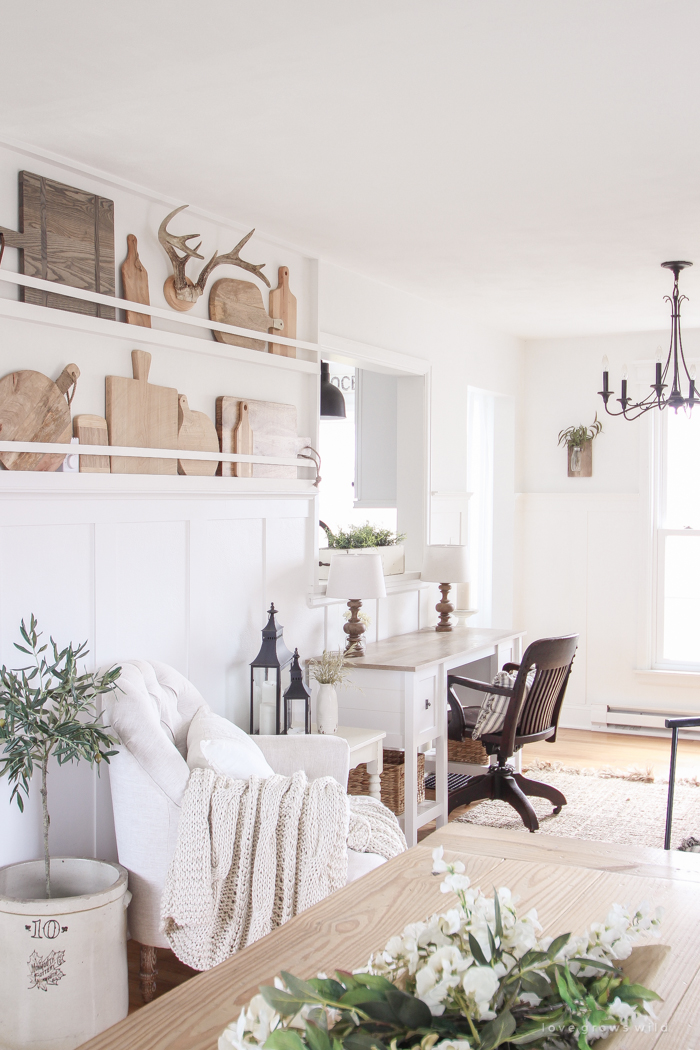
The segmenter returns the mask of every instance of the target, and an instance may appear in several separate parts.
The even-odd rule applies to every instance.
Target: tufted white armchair
[[[109,772],[119,862],[128,869],[132,898],[128,913],[130,935],[141,944],[140,986],[144,1001],[150,1001],[155,993],[157,947],[170,947],[160,929],[160,906],[163,887],[176,844],[182,800],[190,772],[186,762],[188,729],[196,711],[207,703],[185,676],[166,664],[142,661],[124,662],[118,690],[105,698],[105,723],[112,727],[120,742],[117,755],[110,761]],[[262,736],[255,739],[274,772],[289,776],[302,768],[310,779],[331,775],[346,788],[349,769],[349,748],[346,740],[325,736]],[[348,883],[385,862],[376,854],[360,854],[348,849]]]

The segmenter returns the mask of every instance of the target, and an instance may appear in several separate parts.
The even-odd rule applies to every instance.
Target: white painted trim
[[[426,375],[430,369],[429,361],[398,352],[324,332],[319,332],[319,349],[324,359],[328,359],[362,368],[371,365],[371,370],[386,373],[412,375]]]
[[[132,498],[162,499],[180,498],[184,500],[203,497],[224,500],[234,497],[268,498],[276,496],[309,500],[317,497],[317,491],[310,480],[263,478],[233,478],[175,475],[130,474],[24,471],[0,471],[0,504],[9,497],[32,497],[53,498],[57,496],[124,500]],[[7,510],[7,503],[3,508],[3,515]]]

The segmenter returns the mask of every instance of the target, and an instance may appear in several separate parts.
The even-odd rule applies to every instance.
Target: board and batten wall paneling
[[[307,608],[307,598],[316,512],[315,501],[307,499],[92,498],[45,499],[18,495],[0,504],[4,526],[0,528],[0,657],[9,666],[24,666],[26,658],[12,648],[21,618],[36,613],[40,626],[60,644],[88,640],[88,667],[103,666],[131,659],[157,660],[173,665],[192,681],[213,709],[247,729],[249,706],[249,661],[257,654],[270,600],[275,600],[288,643],[307,656],[323,646],[323,610]],[[99,777],[88,765],[50,768],[51,847],[53,854],[116,858],[108,770]],[[9,805],[9,785],[0,781],[0,865],[42,855],[38,784],[22,813]]]
[[[244,519],[198,520],[190,522],[190,677],[213,710],[247,730],[249,715],[249,662],[256,654],[260,645],[261,610],[264,573],[263,543],[264,527],[263,518]]]

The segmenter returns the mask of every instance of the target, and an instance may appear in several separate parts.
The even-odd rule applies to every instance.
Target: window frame
[[[665,598],[666,542],[669,537],[691,538],[700,536],[700,529],[666,527],[665,522],[667,495],[667,479],[666,462],[668,450],[668,416],[666,412],[656,412],[654,422],[654,453],[653,457],[654,475],[653,526],[652,623],[653,636],[651,665],[654,670],[700,674],[700,662],[672,660],[664,656],[665,632]]]

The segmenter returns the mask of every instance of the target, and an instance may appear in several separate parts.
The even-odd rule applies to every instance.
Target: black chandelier
[[[663,409],[670,407],[676,411],[680,408],[692,409],[700,400],[696,397],[695,380],[696,371],[694,365],[688,368],[683,353],[680,322],[680,304],[688,297],[679,295],[678,277],[681,270],[694,264],[687,261],[670,261],[660,264],[665,268],[672,270],[674,276],[673,295],[664,297],[672,306],[672,325],[670,346],[665,364],[659,359],[656,364],[655,383],[651,385],[651,393],[644,399],[635,403],[627,395],[627,374],[624,368],[621,383],[621,396],[615,400],[621,405],[620,411],[611,411],[608,405],[609,400],[615,393],[609,389],[609,366],[607,357],[603,357],[603,390],[599,392],[603,399],[607,414],[614,416],[623,416],[631,421],[653,408]],[[688,379],[688,397],[683,396],[681,384]],[[664,392],[669,386],[670,379],[670,393],[665,397]]]

